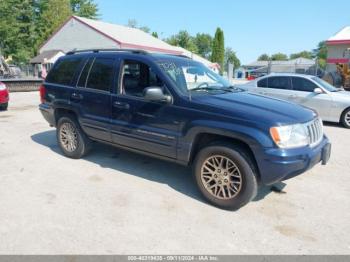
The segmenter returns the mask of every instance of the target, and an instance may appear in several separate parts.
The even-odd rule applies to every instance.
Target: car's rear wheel
[[[60,118],[57,125],[57,140],[60,147],[65,156],[75,159],[79,159],[88,153],[91,147],[91,141],[86,135],[81,128],[79,124],[74,117],[70,116],[66,116]]]
[[[250,202],[256,195],[258,187],[256,169],[250,158],[244,149],[235,146],[217,145],[212,145],[204,148],[198,153],[194,163],[194,174],[198,187],[206,199],[211,203],[219,207],[226,209],[232,209],[236,210]]]
[[[344,111],[341,117],[341,122],[343,126],[350,129],[350,108],[348,108],[348,109]]]
[[[0,105],[0,109],[6,111],[8,108],[8,103],[5,103]]]

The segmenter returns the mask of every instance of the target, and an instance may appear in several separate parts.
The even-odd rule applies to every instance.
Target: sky
[[[271,54],[279,52],[289,54],[316,48],[319,41],[326,40],[344,27],[350,24],[350,0],[239,0],[177,0],[173,1],[167,0],[95,0],[99,7],[99,18],[103,21],[117,24],[126,25],[129,19],[135,19],[140,26],[146,26],[159,34],[160,38],[166,38],[182,30],[187,30],[192,36],[199,32],[214,35],[217,27],[221,27],[225,34],[225,47],[232,47],[243,64],[255,61],[260,54],[264,53]]]

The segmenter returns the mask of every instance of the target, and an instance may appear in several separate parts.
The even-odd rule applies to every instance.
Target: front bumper
[[[270,185],[280,181],[286,180],[301,174],[310,169],[320,162],[324,165],[328,163],[331,153],[331,145],[327,137],[325,135],[320,144],[312,148],[308,146],[302,148],[285,150],[277,148],[271,148],[263,150],[262,154],[257,154],[257,162],[260,172],[261,182],[266,185]]]

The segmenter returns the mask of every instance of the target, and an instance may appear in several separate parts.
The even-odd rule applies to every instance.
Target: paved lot
[[[9,111],[0,113],[0,254],[117,254],[170,254],[350,254],[350,131],[335,125],[326,125],[325,130],[333,143],[333,156],[328,167],[318,166],[306,174],[286,182],[285,195],[272,192],[267,188],[262,188],[256,200],[237,212],[222,211],[203,202],[192,180],[189,169],[100,145],[84,160],[71,160],[62,156],[56,144],[55,131],[47,125],[36,108],[40,98],[37,92],[12,94]]]

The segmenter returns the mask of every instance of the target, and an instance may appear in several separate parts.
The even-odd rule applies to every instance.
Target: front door
[[[322,119],[327,120],[331,114],[332,106],[332,99],[331,95],[327,93],[319,94],[315,93],[314,90],[319,87],[316,84],[309,80],[301,77],[292,77],[292,83],[294,92],[294,101],[304,106],[312,109],[318,112]]]
[[[120,89],[118,93],[112,96],[112,125],[111,127],[112,141],[116,144],[170,158],[176,158],[176,148],[179,129],[177,111],[171,103],[159,103],[146,101],[143,97],[143,92],[145,88],[153,86],[162,87],[164,92],[170,94],[163,82],[149,65],[140,61],[132,59],[123,61],[121,67],[121,78],[119,82]]]

